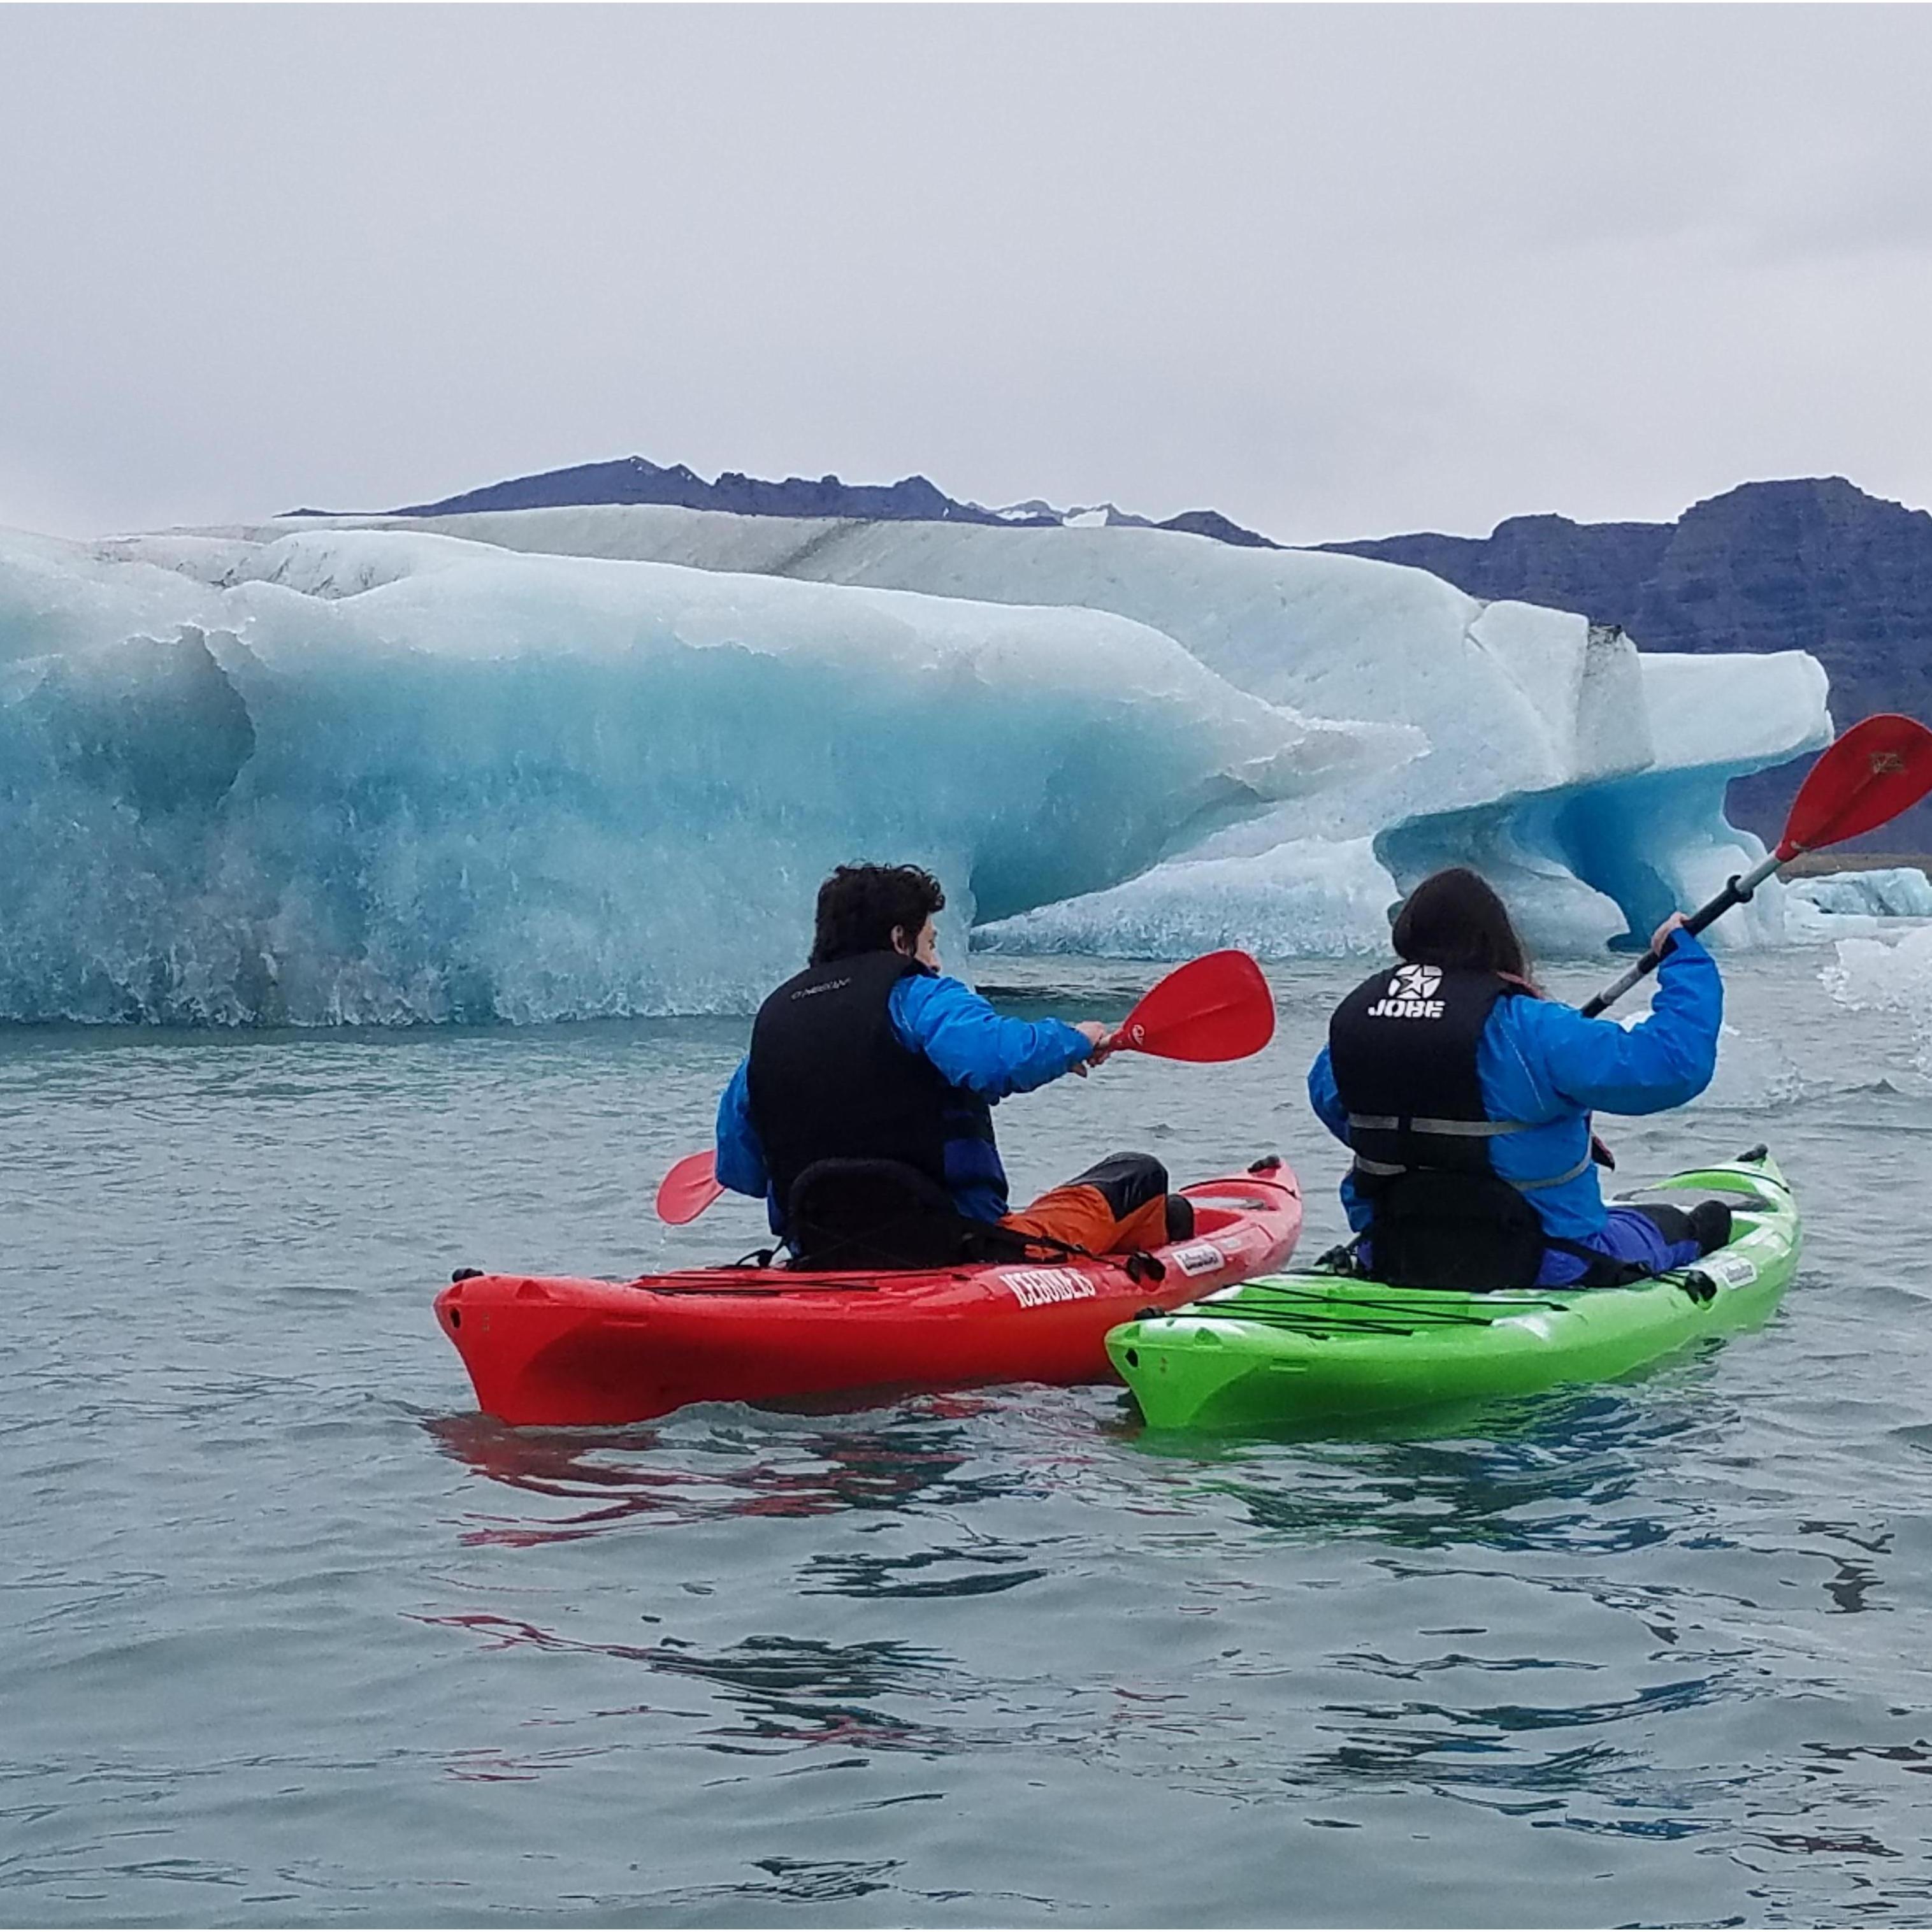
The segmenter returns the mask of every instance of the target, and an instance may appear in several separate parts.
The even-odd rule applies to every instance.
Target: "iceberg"
[[[740,516],[660,506],[605,506],[401,520],[524,552],[654,559],[694,567],[982,600],[1104,610],[1160,631],[1227,682],[1264,700],[1322,716],[1422,733],[1423,755],[1340,772],[1322,790],[1232,830],[1216,830],[1156,870],[1087,898],[982,926],[975,943],[1000,950],[1071,950],[1173,957],[1204,944],[1244,944],[1274,957],[1378,947],[1388,904],[1438,865],[1472,863],[1504,893],[1533,948],[1547,955],[1638,948],[1670,909],[1696,904],[1763,855],[1761,844],[1724,817],[1729,781],[1829,742],[1824,672],[1806,653],[1712,657],[1642,653],[1622,630],[1520,602],[1483,602],[1424,571],[1328,552],[1239,549],[1175,531],[1122,526],[1056,528]],[[1776,944],[1785,937],[1782,888],[1773,884],[1712,932],[1718,944]]]
[[[0,1018],[225,1024],[466,1022],[746,1010],[802,958],[817,883],[834,863],[868,856],[925,862],[947,884],[950,948],[963,961],[967,927],[1116,886],[1230,826],[1411,754],[1413,734],[1310,719],[1230,683],[1160,631],[1114,614],[773,578],[664,562],[526,554],[443,532],[305,526],[74,543],[0,532]]]
[[[1332,553],[1243,549],[1178,531],[1109,524],[1041,527],[745,516],[658,505],[427,517],[315,518],[74,544],[0,532],[0,1018],[299,1024],[508,1020],[743,1010],[798,962],[819,877],[855,856],[915,860],[946,880],[949,951],[1088,952],[1158,959],[1232,944],[1278,958],[1381,950],[1390,904],[1438,865],[1473,863],[1503,890],[1534,949],[1546,956],[1637,945],[1671,906],[1696,903],[1760,855],[1723,817],[1725,784],[1828,737],[1823,674],[1810,657],[1662,657],[1579,614],[1474,598],[1421,571]],[[1732,944],[1813,937],[1827,913],[1770,888],[1716,932]]]
[[[1916,866],[1874,868],[1802,878],[1788,887],[1791,897],[1828,916],[1932,919],[1932,881]]]
[[[747,516],[654,505],[593,506],[430,518],[343,520],[364,527],[428,530],[528,553],[639,559],[826,584],[885,587],[981,602],[1107,610],[1159,630],[1232,685],[1310,716],[1423,729],[1426,753],[1374,788],[1377,824],[1408,810],[1438,810],[1642,765],[1644,747],[1625,713],[1636,682],[1634,649],[1576,616],[1522,604],[1485,604],[1424,571],[1324,552],[1242,550],[1187,533],[1122,526],[1048,528]]]
[[[1648,750],[1642,768],[1511,797],[1461,814],[1418,815],[1389,828],[1377,838],[1377,851],[1404,890],[1442,862],[1474,862],[1523,913],[1525,936],[1536,950],[1550,953],[1642,950],[1664,917],[1704,902],[1766,856],[1761,841],[1732,826],[1723,814],[1725,790],[1732,779],[1826,744],[1832,734],[1822,669],[1807,654],[1792,651],[1750,658],[1633,652],[1638,682],[1621,700]],[[1712,945],[1720,948],[1784,942],[1786,888],[1774,881],[1709,930]]]
[[[1916,866],[1882,867],[1801,878],[1790,883],[1786,896],[1785,928],[1786,940],[1797,944],[1838,944],[1850,938],[1882,939],[1898,934],[1903,922],[1932,920],[1932,884]]]
[[[974,943],[996,951],[1076,951],[1169,958],[1196,945],[1244,944],[1272,959],[1385,950],[1388,914],[1420,879],[1446,864],[1472,865],[1504,896],[1532,951],[1544,956],[1596,956],[1604,949],[1638,951],[1670,910],[1700,904],[1765,856],[1760,841],[1730,826],[1722,813],[1729,779],[1828,736],[1822,678],[1814,661],[1795,652],[1763,659],[1725,722],[1730,742],[1714,750],[1701,746],[1684,721],[1719,716],[1735,674],[1735,660],[1631,652],[1621,636],[1605,643],[1633,662],[1636,682],[1619,694],[1624,728],[1645,747],[1650,767],[1399,818],[1371,836],[1349,839],[1281,838],[1306,808],[1284,808],[1204,841],[1201,847],[1122,886],[980,929]],[[1714,946],[1775,944],[1810,932],[1788,932],[1783,889],[1772,884],[1709,931]],[[1406,787],[1406,773],[1396,772],[1384,788]]]

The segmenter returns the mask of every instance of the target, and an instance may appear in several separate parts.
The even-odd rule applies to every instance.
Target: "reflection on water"
[[[813,1558],[809,1579],[800,1586],[806,1592],[869,1598],[904,1598],[989,1595],[1022,1586],[1048,1574],[1047,1569],[1028,1562],[1024,1551],[998,1544],[982,1548],[940,1548],[900,1556],[851,1555]]]
[[[944,1422],[870,1433],[849,1427],[785,1435],[781,1455],[740,1421],[694,1439],[686,1432],[671,1445],[656,1425],[607,1430],[513,1429],[474,1413],[428,1418],[422,1426],[441,1449],[478,1474],[516,1491],[590,1506],[541,1521],[477,1516],[484,1526],[465,1532],[466,1541],[518,1544],[580,1538],[643,1516],[682,1525],[718,1516],[810,1517],[844,1510],[892,1510],[933,1496],[962,1507],[1009,1493],[1021,1480],[1012,1473],[963,1474],[971,1457],[956,1426]]]
[[[1660,1457],[1688,1456],[1722,1430],[1724,1419],[1707,1405],[1694,1411],[1682,1387],[1648,1400],[1618,1390],[1582,1391],[1509,1406],[1510,1429],[1482,1438],[1303,1442],[1289,1448],[1250,1444],[1220,1444],[1200,1488],[1236,1499],[1253,1526],[1312,1542],[1358,1536],[1398,1548],[1479,1547],[1497,1550],[1635,1551],[1685,1532],[1682,1517],[1667,1522],[1640,1504],[1644,1477]]]
[[[480,1636],[487,1651],[524,1647],[550,1653],[590,1652],[677,1678],[694,1678],[725,1691],[740,1714],[729,1734],[714,1730],[704,1739],[707,1749],[740,1753],[776,1744],[938,1751],[953,1748],[952,1742],[878,1707],[894,1695],[922,1694],[924,1679],[945,1667],[945,1660],[893,1642],[840,1646],[775,1636],[752,1636],[726,1652],[710,1654],[674,1637],[644,1646],[574,1640],[525,1622],[484,1612],[422,1617],[424,1623],[464,1630]]]

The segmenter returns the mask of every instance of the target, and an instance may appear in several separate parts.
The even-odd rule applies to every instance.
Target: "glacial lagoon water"
[[[1725,1059],[1711,1096],[1682,1115],[1609,1125],[1630,1179],[1768,1139],[1798,1185],[1808,1216],[1805,1267],[1770,1328],[1622,1384],[1518,1405],[1444,1438],[1194,1443],[1146,1439],[1118,1389],[1005,1388],[815,1415],[713,1406],[627,1432],[511,1432],[480,1418],[429,1301],[458,1264],[620,1274],[754,1246],[758,1210],[730,1202],[683,1232],[655,1226],[650,1192],[669,1159],[701,1143],[742,1021],[272,1036],[20,1029],[0,1034],[7,1305],[0,1345],[0,1924],[52,1925],[1910,1924],[1932,1912],[1932,1098],[1904,1017],[1835,1004],[1810,952],[1735,965]],[[1000,1110],[1017,1184],[1042,1186],[1112,1146],[1148,1144],[1189,1176],[1280,1148],[1304,1178],[1311,1253],[1336,1235],[1335,1154],[1306,1115],[1300,1080],[1328,1006],[1357,968],[1281,970],[1282,1034],[1258,1060],[1222,1070],[1123,1061]],[[1122,1012],[1152,968],[986,959],[988,979],[1076,1016]]]

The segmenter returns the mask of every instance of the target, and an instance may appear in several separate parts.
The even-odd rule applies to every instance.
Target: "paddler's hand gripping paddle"
[[[1838,737],[1818,758],[1793,802],[1779,844],[1760,865],[1741,877],[1733,877],[1720,894],[1684,920],[1682,929],[1697,934],[1732,907],[1750,899],[1758,886],[1801,854],[1835,844],[1888,822],[1932,791],[1932,731],[1912,718],[1894,714],[1878,714],[1864,720]],[[1620,978],[1581,1007],[1585,1017],[1599,1016],[1657,968],[1663,955],[1649,949]]]
[[[1175,968],[1150,990],[1105,1043],[1104,1052],[1136,1052],[1160,1058],[1198,1063],[1222,1062],[1250,1057],[1264,1047],[1273,1036],[1276,1018],[1271,994],[1258,963],[1246,952],[1229,949],[1203,956]],[[655,1204],[659,1219],[671,1225],[685,1225],[703,1214],[724,1191],[714,1171],[712,1151],[688,1154],[674,1164],[659,1186]]]

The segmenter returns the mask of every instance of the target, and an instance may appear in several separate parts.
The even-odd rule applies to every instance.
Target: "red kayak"
[[[436,1314],[463,1358],[483,1411],[512,1425],[609,1425],[650,1419],[695,1401],[768,1400],[844,1392],[941,1388],[1013,1381],[1076,1383],[1112,1378],[1102,1339],[1109,1329],[1150,1306],[1165,1310],[1281,1266],[1294,1249],[1303,1219],[1299,1187],[1290,1169],[1281,1166],[1186,1187],[1197,1223],[1192,1238],[1151,1250],[1163,1272],[1130,1275],[1126,1257],[982,1264],[929,1272],[815,1273],[746,1267],[698,1269],[620,1282],[475,1273],[454,1281],[436,1298]]]

